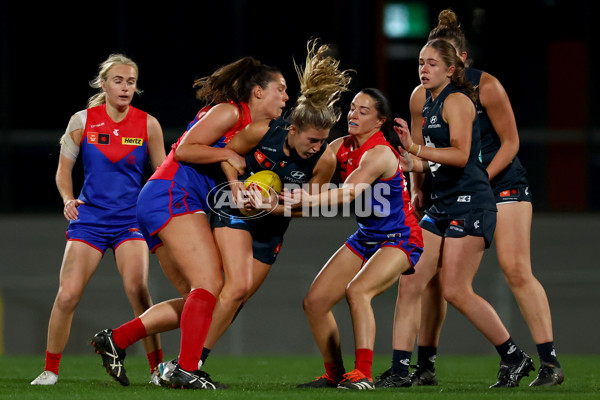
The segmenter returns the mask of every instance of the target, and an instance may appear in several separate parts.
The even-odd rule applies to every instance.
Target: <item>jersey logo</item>
[[[119,129],[115,129],[114,128],[113,133],[115,136],[119,136]]]
[[[86,134],[87,138],[87,143],[95,147],[108,159],[113,163],[116,163],[126,158],[127,164],[135,164],[136,160],[135,156],[132,158],[127,158],[134,151],[139,147],[144,145],[144,138],[139,138],[123,137],[115,139],[111,142],[111,134],[93,132],[89,132]]]
[[[88,143],[93,144],[101,144],[106,145],[110,144],[110,135],[106,134],[90,133],[88,135]]]
[[[300,171],[292,171],[290,174],[292,178],[299,180],[303,180],[306,176],[306,174],[304,172]]]
[[[435,115],[431,117],[430,122],[431,124],[435,124],[437,121],[437,116]]]
[[[267,169],[270,169],[274,164],[274,162],[267,157],[264,153],[257,149],[254,154],[255,160],[263,167]]]
[[[512,195],[516,195],[518,194],[518,190],[514,189],[510,190],[507,190],[500,192],[500,197],[509,197]]]
[[[130,145],[139,146],[143,145],[143,139],[141,138],[134,138],[122,137],[122,144],[125,145]]]

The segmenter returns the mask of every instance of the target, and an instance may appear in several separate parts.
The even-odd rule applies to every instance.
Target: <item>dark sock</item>
[[[212,350],[205,347],[203,347],[203,348],[200,360],[201,360],[202,364],[202,368],[203,367],[211,351]]]
[[[408,376],[409,368],[412,352],[394,349],[393,351],[392,364],[391,369],[393,374],[397,374],[402,377]]]
[[[431,371],[435,371],[435,364],[437,351],[437,347],[423,346],[418,346],[418,365],[421,367]]]
[[[547,343],[536,344],[537,351],[541,361],[555,365],[560,368],[560,364],[556,357],[556,353],[553,342],[545,342]]]
[[[496,347],[496,349],[501,358],[502,361],[512,363],[517,363],[521,361],[523,357],[523,353],[516,345],[510,337],[506,342]]]

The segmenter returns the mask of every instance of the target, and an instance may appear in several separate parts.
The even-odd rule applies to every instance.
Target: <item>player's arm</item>
[[[470,150],[472,134],[472,126],[476,113],[475,108],[471,100],[465,95],[461,93],[453,93],[447,97],[444,103],[442,111],[442,118],[449,124],[450,147],[438,148],[419,145],[413,142],[406,121],[400,118],[394,119],[398,126],[394,126],[394,129],[398,135],[403,145],[411,154],[420,156],[422,159],[446,165],[463,168],[467,163],[470,155]]]
[[[410,99],[409,106],[411,117],[411,129],[413,142],[419,145],[425,145],[422,133],[423,119],[422,113],[426,98],[426,90],[421,84],[413,90]],[[425,177],[424,173],[410,171],[410,185],[411,201],[416,212],[423,208],[425,199],[422,188]],[[419,157],[413,156],[413,165],[418,163],[421,171],[425,171],[429,168],[427,162],[422,161]]]
[[[230,185],[234,199],[239,199],[238,194],[242,187],[238,179],[244,172],[245,166],[245,160],[244,156],[250,152],[260,141],[264,135],[268,132],[270,120],[254,122],[249,124],[244,128],[224,147],[232,152],[232,156],[221,162],[221,167]]]
[[[338,205],[351,203],[357,197],[377,179],[381,177],[387,177],[386,174],[392,169],[396,172],[398,161],[396,157],[387,146],[377,146],[365,152],[361,159],[359,166],[348,176],[340,188],[330,190],[308,196],[302,202],[310,207],[316,205]]]
[[[501,84],[498,79],[489,74],[484,73],[481,78],[479,88],[479,96],[481,104],[485,109],[495,130],[499,137],[501,144],[499,149],[488,166],[487,171],[490,179],[494,178],[497,174],[503,170],[510,164],[517,154],[519,149],[519,137],[515,117],[507,93]]]
[[[153,170],[155,170],[163,162],[166,157],[164,142],[163,132],[159,122],[155,117],[148,115],[147,122],[147,131],[148,141],[147,146],[150,159]]]
[[[234,156],[232,150],[228,148],[218,148],[211,146],[217,141],[238,123],[239,117],[239,109],[234,105],[227,103],[222,103],[213,107],[198,121],[192,126],[175,151],[175,160],[199,164],[209,164],[224,161]]]
[[[65,133],[61,139],[61,148],[57,170],[55,178],[57,188],[62,199],[64,206],[63,214],[67,220],[73,220],[77,219],[78,215],[77,207],[85,202],[75,198],[73,191],[73,185],[72,172],[79,152],[81,140],[84,132],[80,121],[75,120],[79,118],[74,114]]]
[[[308,182],[308,193],[313,194],[328,190],[329,188],[328,183],[330,183],[334,173],[337,164],[335,152],[332,150],[332,146],[328,145],[316,164],[311,178]],[[301,204],[291,210],[291,217],[300,217],[304,216]],[[284,215],[287,207],[280,203],[274,209],[273,213],[277,215]]]

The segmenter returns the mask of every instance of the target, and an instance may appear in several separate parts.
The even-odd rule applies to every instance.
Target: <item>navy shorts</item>
[[[349,237],[345,243],[348,248],[357,255],[365,262],[369,260],[381,247],[393,247],[402,251],[408,256],[411,267],[402,275],[409,275],[415,272],[414,268],[423,252],[423,248],[417,244],[410,241],[410,238],[394,238],[396,237],[382,239],[381,237],[370,237],[359,229],[359,230]]]
[[[145,240],[136,222],[132,224],[116,227],[105,227],[89,226],[81,224],[71,224],[66,232],[67,240],[84,242],[104,254],[107,248],[111,248],[114,250],[122,243],[129,240]]]
[[[242,219],[235,216],[222,213],[210,213],[210,219],[212,228],[228,227],[228,228],[244,230],[249,232],[252,237],[253,258],[268,265],[273,265],[281,249],[283,238],[283,234],[274,234],[266,229],[261,229],[260,219]]]
[[[493,211],[481,209],[466,210],[451,214],[439,212],[434,205],[427,210],[425,215],[420,222],[420,226],[424,229],[438,236],[443,237],[461,238],[467,236],[476,236],[483,237],[485,241],[485,247],[489,248],[493,239],[496,224],[497,212]]]
[[[494,193],[495,199],[497,205],[516,202],[532,202],[532,197],[529,186],[503,190],[498,192],[499,193]]]

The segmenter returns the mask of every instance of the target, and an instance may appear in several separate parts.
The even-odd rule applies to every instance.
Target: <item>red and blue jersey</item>
[[[86,224],[94,226],[106,226],[125,225],[136,221],[136,206],[137,198],[142,186],[142,176],[148,159],[147,140],[147,113],[130,106],[126,117],[120,122],[113,121],[107,113],[105,104],[78,112],[77,116],[82,119],[84,130],[80,144],[84,175],[84,183],[79,197],[85,204],[78,207],[79,217],[70,224]]]
[[[138,220],[140,224],[140,228],[148,244],[149,248],[153,251],[162,244],[157,235],[170,221],[175,216],[209,211],[209,196],[217,181],[224,180],[224,175],[219,163],[207,164],[194,164],[175,160],[175,152],[181,142],[196,123],[201,120],[211,107],[205,107],[199,111],[184,133],[172,147],[171,151],[143,188],[138,199]],[[242,129],[251,122],[250,110],[245,102],[237,105],[240,109],[240,116],[236,125],[219,138],[212,146],[222,148]]]
[[[409,238],[410,242],[422,247],[422,233],[415,216],[401,166],[398,162],[398,169],[393,177],[386,179],[377,178],[354,202],[354,210],[360,230],[367,236],[376,240],[383,240],[395,238]],[[371,136],[364,144],[353,150],[353,136],[345,137],[336,155],[341,177],[344,180],[359,166],[361,159],[365,152],[377,146],[381,145],[389,147],[399,159],[398,154],[385,138],[380,130]]]

